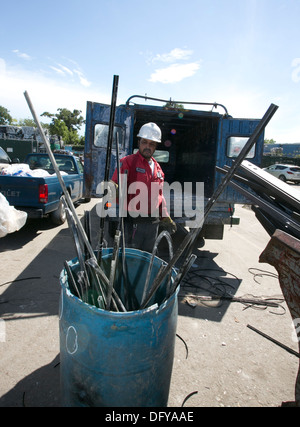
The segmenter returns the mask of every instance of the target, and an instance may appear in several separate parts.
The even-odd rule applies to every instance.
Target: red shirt
[[[152,170],[147,160],[138,151],[136,154],[128,155],[120,160],[120,172],[123,176],[125,170],[127,170],[127,207],[128,213],[133,212],[138,213],[142,216],[161,217],[169,216],[167,211],[166,202],[163,193],[164,174],[158,162],[153,157],[154,166],[153,175]],[[117,169],[116,169],[111,179],[116,183],[118,183]]]

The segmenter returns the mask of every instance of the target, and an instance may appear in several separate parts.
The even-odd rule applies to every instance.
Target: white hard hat
[[[159,127],[154,123],[150,122],[145,124],[141,127],[139,132],[137,136],[141,138],[142,138],[154,141],[160,143],[161,143],[161,131]]]

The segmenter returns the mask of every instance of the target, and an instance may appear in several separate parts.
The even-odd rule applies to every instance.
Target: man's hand
[[[112,181],[105,182],[103,181],[98,185],[97,189],[97,193],[101,196],[99,197],[104,197],[105,194],[106,196],[106,198],[111,202],[115,202],[117,197],[118,197],[118,185]]]
[[[177,231],[177,227],[175,222],[170,218],[172,217],[165,217],[161,219],[160,224],[161,228],[165,229],[166,230],[171,234],[173,234]]]

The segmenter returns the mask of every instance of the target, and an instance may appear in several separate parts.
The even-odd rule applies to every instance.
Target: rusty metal
[[[261,254],[258,261],[262,263],[266,262],[273,266],[278,272],[280,286],[290,312],[295,327],[300,321],[300,240],[288,234],[281,230],[276,230],[265,249]],[[298,407],[300,405],[300,362],[295,387],[295,401]],[[300,353],[300,333],[297,334],[297,328],[296,330],[296,334],[298,342],[299,351]]]
[[[146,101],[148,100],[152,100],[165,103],[166,104],[170,103],[170,102],[175,105],[182,104],[199,105],[212,106],[212,110],[214,108],[220,107],[224,109],[226,117],[227,115],[228,117],[228,112],[227,108],[223,105],[219,103],[213,102],[215,103],[201,102],[197,102],[181,101],[177,101],[162,99],[157,98],[149,97],[146,95],[143,96],[139,95],[133,95],[128,98],[126,102],[126,106],[129,106],[130,101],[134,98],[138,98],[143,99]]]

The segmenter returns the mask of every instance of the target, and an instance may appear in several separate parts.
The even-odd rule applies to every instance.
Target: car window
[[[11,162],[10,158],[4,150],[0,147],[0,163],[10,164]]]
[[[278,165],[276,166],[276,170],[283,170],[288,168],[286,166]]]
[[[244,137],[232,136],[228,138],[227,143],[227,148],[226,155],[231,158],[238,157],[239,154],[249,139],[248,137]],[[246,158],[254,158],[255,154],[255,144],[248,153]]]
[[[76,159],[76,162],[78,167],[79,173],[83,173],[84,172],[84,168],[82,164],[79,159]]]
[[[108,124],[101,123],[95,125],[94,132],[94,144],[96,147],[105,148],[107,147],[108,140],[109,126]],[[123,129],[119,126],[114,126],[113,133],[113,148],[117,147],[116,146],[116,141],[118,140],[120,148],[123,148],[125,139],[125,134]]]
[[[167,163],[169,162],[169,158],[170,154],[168,151],[160,150],[155,150],[155,152],[153,155],[154,159],[159,163]],[[134,149],[133,151],[134,155],[138,150],[139,149]]]
[[[28,160],[29,166],[32,169],[42,169],[47,170],[52,167],[50,159],[48,156],[49,155],[38,156],[40,155],[31,155]]]
[[[300,167],[292,167],[289,169],[293,172],[300,172]]]

